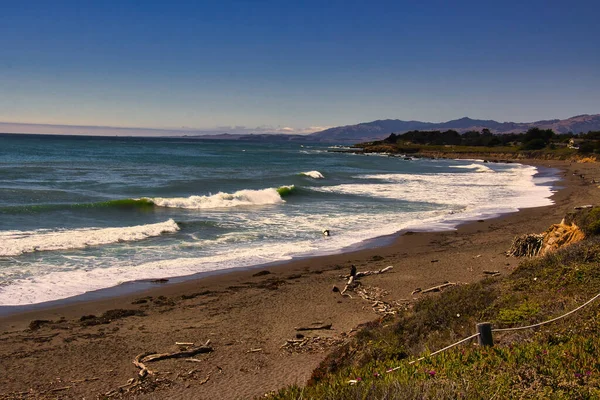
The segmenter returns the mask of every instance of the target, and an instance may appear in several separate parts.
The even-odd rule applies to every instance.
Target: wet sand
[[[514,235],[544,231],[576,206],[600,203],[600,188],[590,180],[600,180],[600,167],[595,164],[532,160],[529,164],[561,169],[561,188],[553,197],[555,205],[524,210],[498,218],[467,223],[452,231],[410,233],[382,241],[386,245],[341,254],[297,260],[283,264],[210,276],[173,284],[155,284],[147,290],[98,300],[75,302],[0,316],[0,398],[101,398],[110,392],[117,398],[164,399],[242,399],[255,397],[290,384],[304,384],[331,347],[347,339],[361,323],[381,318],[382,312],[372,309],[372,303],[353,293],[348,297],[332,290],[334,286],[342,290],[352,263],[359,271],[376,270],[389,266],[394,268],[383,274],[360,278],[371,297],[384,301],[391,310],[402,308],[428,294],[411,294],[415,288],[427,288],[447,282],[470,283],[484,278],[484,271],[496,270],[508,275],[517,265],[518,259],[505,257]],[[213,352],[189,357],[151,362],[146,365],[154,374],[129,392],[116,390],[140,371],[132,362],[137,355],[145,352],[168,353],[184,349],[175,342],[202,344],[210,339]],[[299,331],[295,328],[329,324],[332,329]],[[115,309],[132,311],[114,312],[102,318],[104,312]],[[298,342],[281,347],[293,339]],[[48,321],[30,324],[36,320]]]

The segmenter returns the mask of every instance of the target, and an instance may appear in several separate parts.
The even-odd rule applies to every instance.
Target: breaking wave
[[[263,205],[280,204],[285,202],[281,197],[287,195],[293,191],[294,186],[283,186],[277,189],[271,188],[259,190],[243,190],[232,193],[226,193],[220,192],[216,194],[212,195],[171,198],[147,198],[141,199],[152,202],[155,205],[161,207],[191,209],[205,209],[228,208],[242,206]]]
[[[76,249],[122,242],[137,241],[167,233],[177,232],[180,228],[174,220],[170,219],[165,222],[128,227],[98,228],[86,228],[54,231],[46,230],[24,231],[10,231],[0,232],[0,256],[17,256],[22,254],[35,252]]]
[[[449,166],[452,168],[471,169],[476,171],[474,172],[490,173],[491,171],[491,173],[495,172],[495,171],[488,167],[480,164],[470,164],[468,165]]]
[[[324,179],[324,176],[318,171],[309,171],[307,172],[301,172],[300,175],[302,175],[307,176],[314,179]]]

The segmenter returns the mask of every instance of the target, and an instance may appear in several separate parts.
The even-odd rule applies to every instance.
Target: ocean
[[[439,230],[452,228],[465,221],[487,218],[529,207],[550,205],[557,173],[515,163],[485,163],[480,160],[432,160],[338,152],[341,146],[183,139],[112,138],[32,135],[0,135],[0,306],[33,304],[63,299],[129,282],[191,275],[199,273],[266,264],[315,255],[332,254],[369,245],[370,240],[405,230]],[[322,235],[326,228],[331,236]]]

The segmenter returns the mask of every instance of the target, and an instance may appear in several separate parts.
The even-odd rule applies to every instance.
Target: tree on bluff
[[[522,150],[534,150],[541,149],[547,146],[555,135],[555,133],[550,129],[543,130],[536,127],[532,127],[525,134],[523,138],[523,143]]]

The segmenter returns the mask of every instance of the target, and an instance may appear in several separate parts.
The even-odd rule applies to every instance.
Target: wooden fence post
[[[493,346],[493,342],[492,331],[491,323],[487,322],[483,323],[479,323],[476,325],[478,334],[478,342],[480,346]]]

